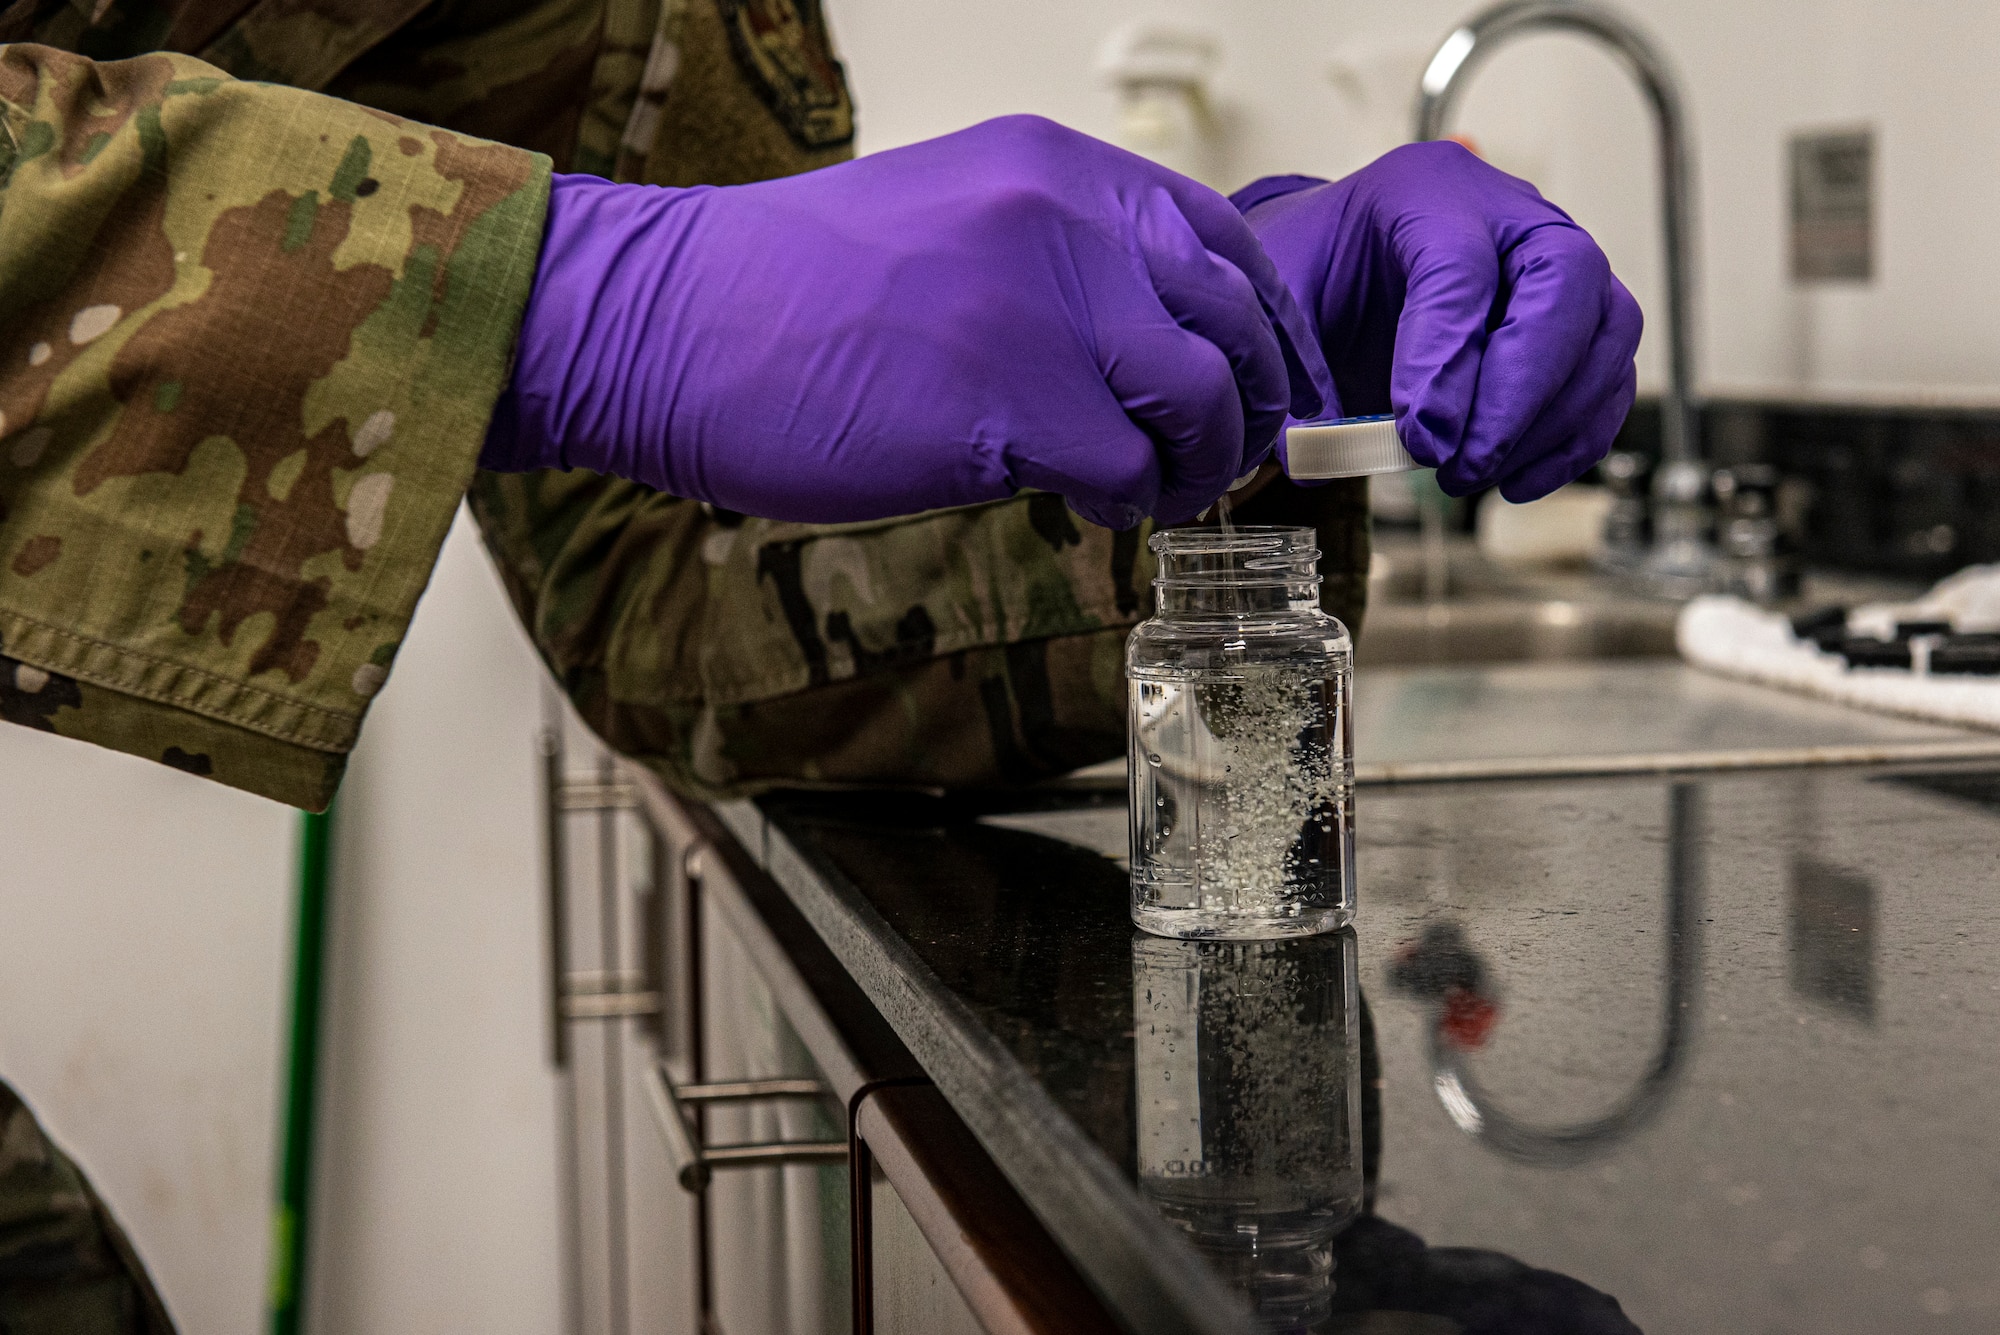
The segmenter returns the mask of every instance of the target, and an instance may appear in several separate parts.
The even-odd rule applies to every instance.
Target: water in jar
[[[1345,925],[1353,913],[1349,644],[1344,627],[1318,609],[1317,555],[1309,530],[1241,530],[1224,534],[1157,533],[1161,611],[1135,631],[1127,655],[1133,919],[1144,930],[1166,936],[1252,938],[1310,934]]]
[[[1131,673],[1135,912],[1148,930],[1179,937],[1283,935],[1327,930],[1342,923],[1352,836],[1343,680],[1291,666],[1135,670]]]

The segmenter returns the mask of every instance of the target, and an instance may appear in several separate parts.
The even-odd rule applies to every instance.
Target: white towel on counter
[[[1676,638],[1680,656],[1695,666],[1724,675],[1809,694],[1864,709],[1949,724],[2000,730],[2000,677],[1924,675],[1903,668],[1848,667],[1843,659],[1793,635],[1789,618],[1732,596],[1703,596],[1687,604],[1677,621]],[[1954,574],[1911,603],[1859,605],[1848,612],[1850,633],[1890,637],[1897,621],[1949,620],[1958,632],[2000,630],[2000,565],[1980,565]]]

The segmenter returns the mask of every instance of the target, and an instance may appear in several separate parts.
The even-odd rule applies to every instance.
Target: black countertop
[[[1134,934],[1127,917],[1122,806],[1072,795],[1059,810],[1001,815],[922,798],[774,799],[723,813],[798,903],[1053,1232],[1136,1331],[1251,1329],[1228,1295],[1260,1230],[1273,1265],[1302,1220],[1327,1232],[1366,1190],[1373,1210],[1339,1233],[1328,1331],[1773,1331],[2000,1330],[2000,766],[1801,770],[1739,775],[1444,784],[1363,791],[1358,814],[1361,914],[1353,936],[1254,948],[1162,942]],[[1195,1202],[1171,1181],[1176,1145],[1202,1129],[1249,1168],[1216,1167]],[[1174,1079],[1199,1086],[1191,1102],[1175,1102]]]

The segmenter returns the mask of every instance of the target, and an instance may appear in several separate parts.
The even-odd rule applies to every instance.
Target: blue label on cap
[[[1349,425],[1376,423],[1394,420],[1394,414],[1346,417],[1333,419],[1321,419],[1293,423],[1298,427],[1315,427]]]

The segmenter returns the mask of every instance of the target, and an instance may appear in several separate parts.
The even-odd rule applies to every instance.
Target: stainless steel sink
[[[1427,601],[1490,598],[1518,595],[1537,581],[1531,576],[1502,568],[1484,557],[1471,539],[1456,535],[1430,545],[1411,535],[1377,530],[1369,576],[1370,605],[1416,604]]]
[[[1460,538],[1428,551],[1417,542],[1387,538],[1379,542],[1371,569],[1367,618],[1357,651],[1357,663],[1366,666],[1648,657],[1672,655],[1678,604],[1644,598],[1603,577],[1583,572],[1516,573],[1487,562],[1469,540]]]
[[[1356,657],[1357,664],[1367,666],[1649,657],[1673,655],[1676,606],[1645,603],[1617,603],[1556,598],[1495,598],[1422,605],[1371,606]]]
[[[1427,546],[1414,536],[1378,530],[1369,582],[1369,605],[1356,656],[1359,666],[1462,664],[1645,658],[1675,655],[1674,629],[1681,603],[1647,595],[1618,580],[1585,570],[1520,571],[1499,567],[1482,556],[1471,539],[1457,535]],[[1776,610],[1789,612],[1826,605],[1909,599],[1921,589],[1901,580],[1834,572],[1808,571],[1802,596]]]

